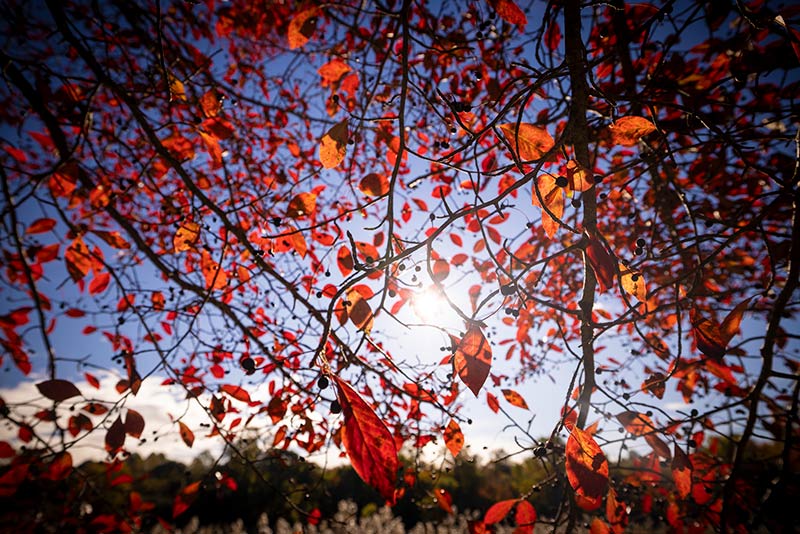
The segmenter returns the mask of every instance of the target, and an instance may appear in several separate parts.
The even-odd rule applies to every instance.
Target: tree
[[[111,514],[81,513],[80,494],[93,491],[91,480],[72,467],[73,452],[92,435],[101,435],[113,470],[142,437],[148,420],[128,405],[146,381],[185,392],[186,405],[205,413],[203,428],[174,413],[168,430],[191,448],[197,432],[209,432],[248,463],[236,440],[244,430],[271,446],[312,455],[333,446],[347,454],[358,475],[393,504],[416,479],[398,461],[397,450],[443,440],[453,456],[463,446],[463,399],[478,396],[520,429],[520,454],[538,459],[550,482],[564,488],[558,513],[545,520],[568,529],[586,519],[594,532],[623,531],[629,506],[639,514],[663,515],[672,529],[743,531],[763,525],[774,531],[791,531],[797,522],[788,503],[798,496],[798,372],[796,322],[800,252],[797,112],[800,11],[777,2],[719,0],[658,3],[487,0],[470,3],[395,1],[319,4],[312,2],[7,2],[2,3],[2,161],[3,363],[15,381],[35,383],[26,399],[4,402],[2,496],[10,500],[69,477],[81,490],[63,493],[61,515],[39,520],[111,530],[135,529],[144,510],[140,499]],[[573,369],[556,414],[527,403],[533,383],[567,364]],[[524,492],[489,509],[484,523],[503,521],[513,508],[524,532],[536,516]],[[529,436],[504,402],[548,417],[549,440]],[[772,443],[778,469],[770,480],[753,479],[753,449]],[[394,340],[405,329],[430,336],[444,351],[420,356]],[[606,455],[643,438],[648,454],[610,468]],[[176,492],[174,514],[178,518],[208,482],[193,479]],[[461,318],[455,327],[421,315],[438,299]],[[114,399],[96,397],[92,389],[118,375]],[[666,401],[678,393],[687,406],[670,410]],[[298,513],[313,514],[286,496]]]

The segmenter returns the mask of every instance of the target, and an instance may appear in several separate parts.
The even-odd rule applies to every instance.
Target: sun
[[[446,327],[461,323],[459,315],[450,305],[440,289],[435,286],[429,286],[415,293],[411,300],[411,306],[414,313],[423,323],[434,326]]]

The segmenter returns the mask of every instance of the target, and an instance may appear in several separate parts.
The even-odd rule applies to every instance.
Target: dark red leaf
[[[60,402],[73,397],[82,395],[80,391],[72,382],[61,379],[52,379],[37,384],[36,386],[40,393],[46,397],[56,402]]]

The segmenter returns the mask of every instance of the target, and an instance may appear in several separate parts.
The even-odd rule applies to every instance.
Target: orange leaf
[[[337,386],[339,400],[344,418],[344,430],[342,434],[342,442],[356,473],[368,484],[374,488],[392,505],[396,502],[395,489],[399,465],[396,442],[384,423],[356,391],[346,382],[334,376]]]
[[[64,257],[68,271],[74,282],[80,280],[91,270],[92,264],[89,254],[89,250],[81,237],[77,237],[67,248]]]
[[[450,271],[450,267],[448,261],[441,259],[439,259],[434,261],[432,269],[432,280],[435,282],[441,282],[448,277]]]
[[[451,419],[444,431],[444,437],[445,443],[448,449],[455,458],[458,455],[464,444],[464,437],[459,425],[456,421]]]
[[[56,221],[51,218],[40,218],[31,223],[26,230],[25,234],[37,234],[44,233],[53,229],[56,225]]]
[[[662,399],[665,392],[665,382],[666,378],[664,374],[659,372],[657,372],[650,375],[642,384],[641,389],[644,391],[648,391],[659,399]]]
[[[445,489],[439,488],[434,491],[435,497],[440,508],[449,514],[453,514],[452,503],[452,496]]]
[[[501,131],[514,152],[521,161],[532,161],[541,159],[543,155],[553,148],[555,141],[545,128],[529,123],[505,123],[497,126]]]
[[[510,499],[495,503],[488,509],[484,518],[484,523],[488,525],[502,521],[518,501],[517,499]]]
[[[104,271],[95,275],[90,283],[88,288],[90,294],[95,295],[102,293],[108,287],[111,278],[110,273]]]
[[[552,238],[556,233],[559,227],[559,223],[553,217],[560,219],[563,217],[564,207],[564,199],[563,188],[557,185],[555,177],[549,174],[543,174],[537,177],[532,194],[532,203],[536,206],[543,206],[539,199],[540,194],[544,206],[546,206],[549,213],[543,209],[542,216],[542,221],[543,227],[548,237]]]
[[[487,403],[488,407],[495,413],[498,413],[499,409],[499,403],[496,396],[489,392],[486,393]]]
[[[589,529],[590,534],[611,534],[611,530],[607,524],[599,518],[595,517],[592,521],[590,525],[590,531]]]
[[[195,438],[193,432],[181,421],[179,421],[180,436],[186,445],[191,448],[193,444]]]
[[[211,118],[217,116],[222,107],[222,104],[219,96],[215,89],[210,89],[200,99],[201,110],[206,118]]]
[[[42,395],[55,402],[60,402],[73,397],[82,395],[80,391],[72,382],[61,379],[52,379],[35,384],[37,388]]]
[[[196,498],[202,482],[198,481],[184,487],[175,497],[173,507],[173,519],[184,513],[190,506]]]
[[[616,417],[629,433],[634,436],[642,436],[656,431],[652,420],[645,414],[632,411],[626,411],[618,414]]]
[[[622,534],[628,523],[628,514],[626,504],[618,501],[616,491],[612,488],[609,489],[606,501],[606,516],[611,526],[612,531],[616,534]]]
[[[358,290],[354,288],[348,291],[347,296],[347,300],[350,304],[347,308],[347,312],[350,319],[357,328],[368,334],[370,333],[373,325],[373,313],[368,303]]]
[[[569,160],[566,165],[566,176],[569,182],[570,189],[579,192],[584,192],[592,188],[594,184],[590,171],[588,171],[574,160]]]
[[[224,269],[221,268],[220,264],[216,262],[207,250],[203,250],[201,257],[201,269],[204,276],[207,289],[220,289],[226,286],[227,282],[227,276]]]
[[[174,252],[180,252],[186,250],[190,250],[194,249],[194,244],[198,241],[200,233],[200,226],[198,223],[191,221],[183,221],[173,237],[173,248]]]
[[[366,195],[378,197],[384,195],[389,192],[390,185],[388,179],[383,174],[371,173],[362,178],[359,184],[359,190]]]
[[[476,397],[487,377],[491,368],[492,352],[488,342],[477,325],[472,325],[458,344],[453,360],[456,372],[464,383],[473,393]]]
[[[567,442],[565,467],[568,479],[577,496],[583,498],[582,507],[588,511],[598,508],[601,504],[608,485],[609,469],[608,463],[602,451],[590,434],[577,427],[573,427]]]
[[[662,440],[655,434],[648,434],[644,436],[645,441],[651,446],[656,454],[661,457],[666,459],[670,459],[671,455],[667,444]]]
[[[346,155],[346,147],[349,134],[347,118],[335,125],[322,137],[319,147],[319,156],[323,167],[328,169],[337,167],[344,159]]]
[[[287,35],[290,48],[295,49],[304,46],[313,34],[316,28],[317,16],[319,12],[319,8],[315,6],[298,13],[289,23]]]
[[[511,404],[517,407],[528,410],[529,408],[526,402],[522,396],[514,390],[508,389],[503,389],[502,392],[506,400]]]
[[[655,125],[650,121],[642,117],[634,116],[626,116],[618,119],[609,127],[613,144],[623,146],[632,146],[636,145],[640,138],[645,136],[656,130]]]
[[[490,3],[500,17],[507,22],[519,26],[520,32],[524,31],[527,24],[527,18],[524,12],[511,0],[490,0]]]
[[[316,211],[316,206],[317,194],[310,192],[305,192],[297,195],[290,201],[287,210],[287,215],[288,217],[297,219],[312,214]]]
[[[338,58],[335,58],[318,69],[318,72],[322,79],[321,86],[326,87],[333,85],[341,79],[343,75],[350,71],[352,69],[344,61]]]
[[[621,283],[622,287],[626,292],[635,297],[641,302],[646,302],[647,298],[647,290],[645,281],[641,273],[628,267],[627,267],[620,263],[619,267],[621,278]]]
[[[677,490],[682,499],[686,499],[690,495],[692,486],[691,471],[691,464],[689,458],[680,447],[676,443],[674,447],[674,453],[671,465],[671,469]]]

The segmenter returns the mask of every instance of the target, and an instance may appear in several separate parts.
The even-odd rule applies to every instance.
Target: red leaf
[[[51,218],[41,218],[36,220],[28,226],[25,233],[29,235],[34,234],[39,234],[47,232],[53,229],[56,225],[56,221]]]
[[[477,325],[472,325],[458,344],[453,360],[456,372],[461,379],[469,388],[476,397],[489,374],[492,358],[492,352],[488,342]]]
[[[80,391],[72,382],[61,379],[52,379],[36,384],[36,386],[40,393],[46,397],[56,402],[60,402],[73,397],[82,395]]]
[[[490,3],[500,17],[507,22],[511,24],[518,25],[521,32],[523,32],[527,24],[527,19],[525,13],[511,0],[490,0]]]
[[[15,452],[8,442],[4,441],[0,441],[0,458],[10,458],[15,456]]]
[[[173,506],[173,519],[184,513],[190,506],[193,501],[197,498],[197,494],[200,488],[201,482],[197,481],[185,487],[176,495]]]
[[[432,269],[432,280],[435,282],[441,282],[449,276],[450,271],[450,267],[448,261],[441,259],[439,259],[434,261]]]
[[[674,447],[674,453],[671,465],[671,468],[677,491],[682,499],[686,499],[691,493],[692,486],[691,469],[691,464],[689,458],[680,447],[676,443]]]
[[[585,250],[588,261],[592,268],[598,281],[600,290],[602,292],[606,291],[614,285],[614,281],[617,263],[612,254],[606,248],[603,242],[599,239],[595,237],[589,236],[589,240]]]
[[[337,255],[337,265],[340,271],[344,277],[348,276],[352,271],[354,266],[354,262],[353,257],[348,247],[343,246],[338,249]]]
[[[506,400],[511,404],[517,407],[528,410],[529,408],[526,402],[522,396],[514,390],[508,389],[503,389],[502,392]]]
[[[533,505],[528,500],[521,500],[517,505],[516,509],[515,520],[517,527],[514,533],[521,534],[532,534],[534,525],[537,518],[537,514]]]
[[[434,490],[434,494],[438,504],[440,508],[449,514],[453,514],[452,503],[452,496],[444,489],[440,488]]]
[[[577,496],[584,499],[581,503],[583,508],[590,511],[599,507],[608,485],[609,469],[608,463],[602,451],[593,438],[589,433],[577,427],[573,427],[567,442],[565,467],[568,479]]]
[[[144,431],[145,423],[144,418],[136,411],[132,409],[128,409],[124,426],[125,433],[135,438],[139,438]]]
[[[626,504],[618,501],[616,491],[612,488],[609,489],[606,501],[606,516],[611,526],[611,528],[615,534],[622,534],[628,523],[628,514]]]
[[[589,529],[590,534],[611,534],[611,530],[607,524],[599,518],[595,517],[592,521],[590,525],[590,531]]]
[[[220,391],[221,391],[242,402],[250,403],[251,401],[249,394],[246,390],[239,386],[227,384],[220,386]]]
[[[113,455],[114,454],[121,449],[124,444],[125,438],[125,427],[120,415],[109,428],[105,437],[105,447],[108,452]]]
[[[100,389],[100,384],[98,379],[93,375],[87,372],[84,375],[84,376],[88,383],[93,387],[97,389]]]
[[[456,421],[451,419],[444,431],[444,437],[445,443],[448,449],[455,458],[458,455],[464,444],[464,437],[459,425]]]
[[[110,273],[104,271],[95,275],[89,285],[89,294],[96,295],[102,293],[108,286],[111,278]]]
[[[497,397],[488,391],[486,394],[487,404],[490,409],[495,413],[499,413],[499,403]]]
[[[179,425],[180,435],[182,439],[187,446],[191,448],[193,444],[195,438],[193,433],[182,421],[178,421]]]
[[[54,481],[64,480],[71,472],[73,465],[72,458],[69,452],[64,451],[57,454],[51,463],[48,465],[47,472],[43,474],[42,478]]]
[[[547,28],[545,35],[545,43],[549,50],[553,51],[558,49],[560,43],[562,39],[562,35],[561,30],[559,24],[555,20],[551,20]]]
[[[488,525],[496,523],[503,520],[518,501],[517,499],[510,499],[508,500],[500,501],[491,506],[487,511],[484,518],[484,523]]]
[[[365,482],[374,488],[392,505],[396,502],[395,488],[399,465],[396,442],[386,426],[371,408],[351,386],[339,378],[335,378],[344,420],[344,430],[342,434],[342,442],[354,469]]]

